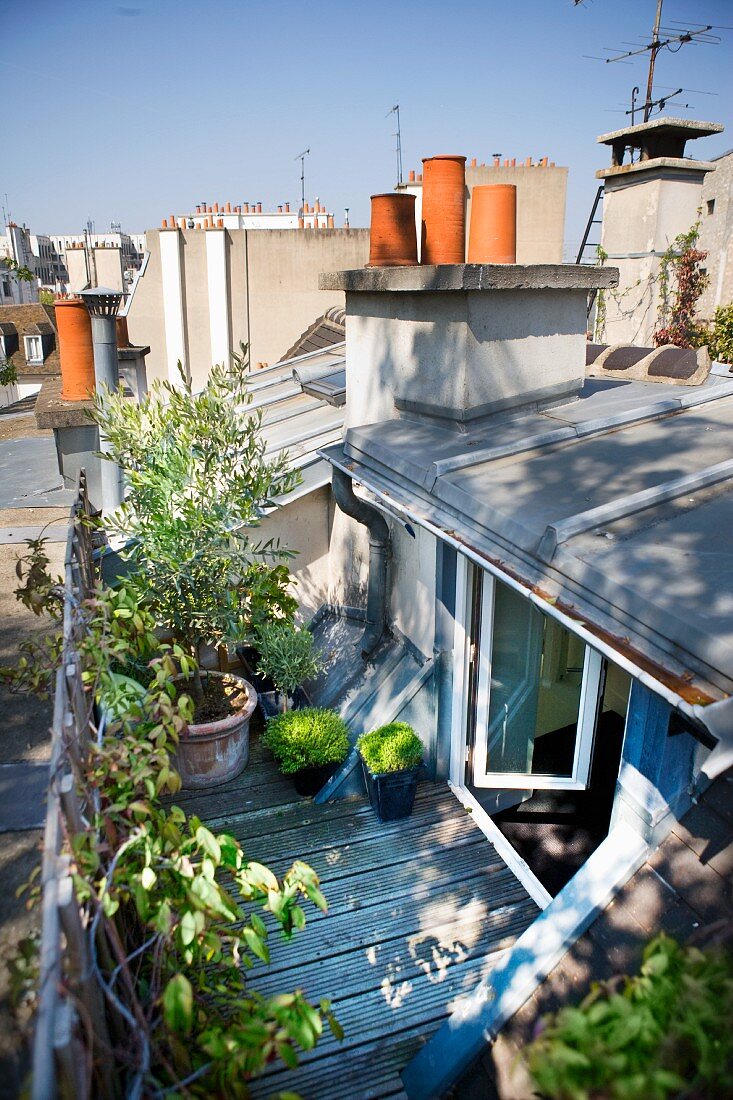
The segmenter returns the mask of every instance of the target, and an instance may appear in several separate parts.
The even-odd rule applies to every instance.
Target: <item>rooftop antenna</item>
[[[652,109],[657,106],[662,110],[671,96],[666,96],[656,102],[653,98],[653,85],[655,64],[658,53],[665,48],[674,53],[690,42],[698,41],[710,44],[720,44],[721,37],[708,33],[715,28],[710,24],[696,24],[697,29],[671,30],[660,35],[663,4],[664,0],[657,0],[657,4],[651,42],[638,48],[605,58],[606,63],[623,62],[630,58],[649,52],[649,62],[646,97],[643,107],[643,121],[648,122]]]
[[[305,206],[304,165],[305,157],[310,154],[310,148],[307,148],[293,159],[301,161],[301,206],[300,215],[302,218]]]
[[[396,138],[396,150],[398,178],[398,186],[403,183],[402,149],[401,142],[400,107],[396,103],[390,110],[385,117],[395,114],[397,123]]]

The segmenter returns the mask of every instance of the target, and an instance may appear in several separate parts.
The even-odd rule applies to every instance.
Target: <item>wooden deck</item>
[[[327,996],[346,1034],[342,1044],[325,1034],[315,1051],[302,1055],[298,1069],[288,1072],[278,1065],[251,1086],[253,1098],[267,1098],[282,1090],[296,1091],[305,1100],[359,1100],[403,1096],[399,1072],[445,1017],[453,999],[482,977],[538,913],[538,908],[445,784],[421,784],[412,817],[402,822],[379,825],[367,801],[355,799],[318,806],[295,795],[291,782],[280,777],[254,733],[250,765],[236,781],[216,790],[178,795],[176,801],[217,830],[231,832],[242,841],[247,855],[282,873],[299,857],[317,869],[330,909],[324,917],[307,908],[308,927],[289,942],[272,937],[270,967],[258,966],[251,971],[252,986],[266,995],[301,988],[314,1003]]]

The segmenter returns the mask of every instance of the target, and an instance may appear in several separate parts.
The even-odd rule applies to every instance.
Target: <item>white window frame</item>
[[[24,335],[24,346],[26,362],[29,364],[42,364],[44,361],[42,335]],[[35,341],[39,350],[38,356],[34,354],[29,350],[33,345]]]
[[[496,579],[484,570],[482,580],[481,635],[478,641],[478,675],[476,697],[476,734],[473,747],[472,783],[475,787],[502,790],[582,790],[588,787],[597,719],[598,703],[602,687],[604,662],[601,653],[585,644],[577,730],[572,770],[569,776],[536,775],[532,773],[504,773],[487,771],[487,738],[479,734],[488,730],[493,632],[493,617]],[[468,698],[468,674],[471,644],[469,634],[471,614],[472,566],[459,554],[456,581],[456,606],[454,648],[454,677],[452,728],[454,733],[451,760],[451,782],[457,786],[465,786],[466,741]]]

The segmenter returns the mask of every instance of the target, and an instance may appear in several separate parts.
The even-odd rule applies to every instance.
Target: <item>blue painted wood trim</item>
[[[438,1100],[467,1069],[559,962],[565,953],[588,928],[617,892],[646,859],[650,849],[636,831],[622,823],[614,829],[573,878],[519,938],[495,970],[468,995],[460,1000],[449,1018],[402,1072],[403,1085],[410,1100]]]
[[[669,724],[672,711],[671,705],[639,681],[633,680],[631,689],[622,760],[634,767],[638,772],[652,783],[671,810],[675,812],[683,811],[689,802],[686,793],[692,781],[697,744],[694,738],[687,733],[669,735]]]

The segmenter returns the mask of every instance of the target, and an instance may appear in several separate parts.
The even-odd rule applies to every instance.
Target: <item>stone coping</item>
[[[533,265],[505,264],[457,264],[453,265],[394,267],[379,267],[322,273],[319,277],[319,289],[352,292],[418,292],[516,290],[577,290],[608,289],[618,285],[619,272],[617,268],[570,264],[537,264]]]
[[[599,135],[596,140],[599,144],[612,144],[623,137],[633,137],[638,136],[641,140],[647,133],[673,133],[682,132],[687,140],[699,137],[709,136],[723,131],[725,127],[721,124],[705,121],[699,121],[669,117],[660,117],[649,121]]]
[[[93,427],[92,423],[86,412],[94,407],[92,400],[70,401],[61,398],[62,378],[58,375],[46,379],[42,385],[36,401],[35,416],[38,428],[50,429],[70,427]]]
[[[613,166],[596,171],[595,175],[597,179],[604,179],[635,174],[647,171],[657,171],[661,169],[671,169],[705,173],[715,170],[716,166],[713,162],[693,160],[688,158],[679,158],[663,156],[632,163]]]

